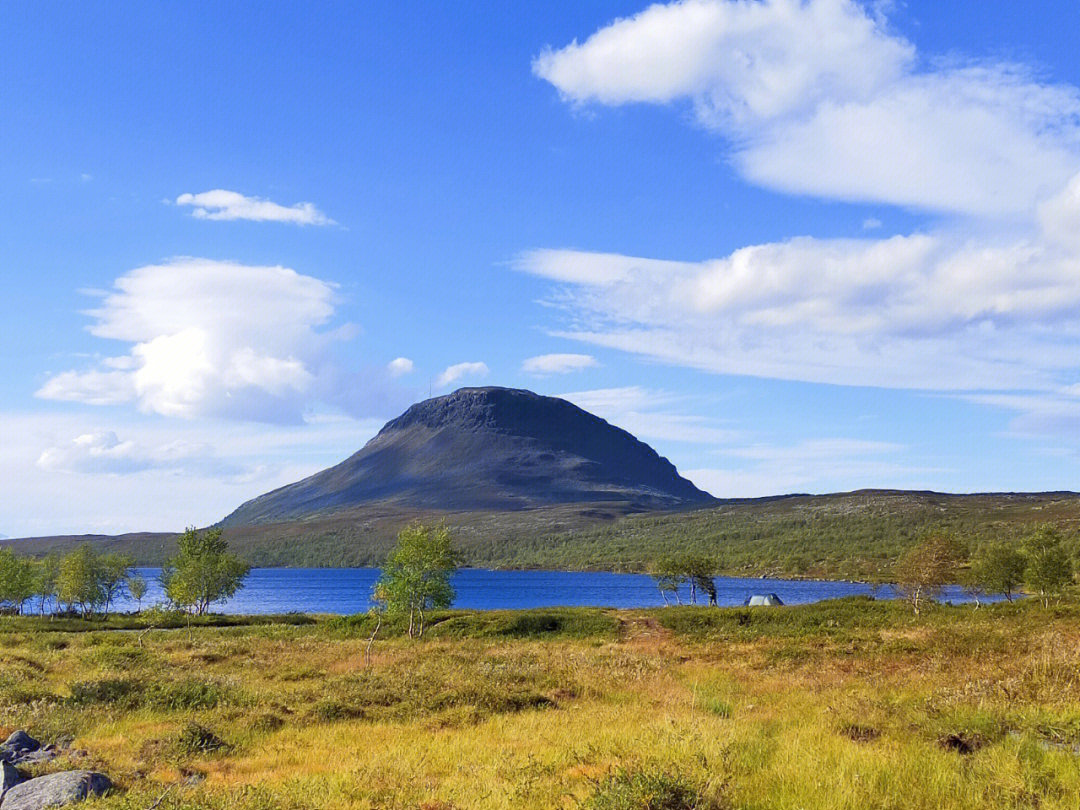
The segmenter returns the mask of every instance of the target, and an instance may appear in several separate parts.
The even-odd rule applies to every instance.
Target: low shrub
[[[595,792],[583,805],[590,810],[721,810],[722,805],[705,797],[699,787],[684,777],[671,775],[661,771],[636,772],[621,769],[596,786]]]
[[[232,748],[209,728],[193,722],[185,726],[176,740],[174,748],[176,754],[196,756],[223,752]]]
[[[76,706],[111,705],[126,709],[151,708],[162,710],[189,710],[214,708],[221,704],[237,702],[236,697],[230,688],[216,682],[185,679],[174,682],[147,682],[137,679],[113,678],[73,683],[71,687],[70,703]]]

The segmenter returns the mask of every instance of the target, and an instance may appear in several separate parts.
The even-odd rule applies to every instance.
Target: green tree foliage
[[[426,526],[422,524],[414,524],[400,531],[395,545],[383,566],[380,577],[373,590],[373,602],[383,606],[388,616],[408,616],[408,633],[410,638],[423,636],[426,610],[450,607],[457,595],[450,581],[458,566],[458,557],[451,534],[445,526]]]
[[[691,554],[684,557],[682,562],[685,573],[690,583],[691,589],[691,602],[696,604],[698,590],[702,591],[707,598],[709,604],[715,606],[717,602],[717,592],[714,580],[718,567],[715,561],[705,556]]]
[[[944,585],[957,580],[960,567],[966,556],[965,548],[951,533],[939,530],[928,533],[921,541],[902,556],[895,566],[894,575],[899,590],[911,604],[916,616],[920,613],[924,603],[937,597]]]
[[[675,556],[669,556],[658,559],[650,568],[650,574],[654,580],[666,604],[670,604],[669,595],[673,597],[677,604],[681,604],[679,589],[687,580],[687,576],[681,560]]]
[[[126,587],[128,592],[132,599],[136,600],[138,607],[138,613],[142,612],[141,604],[147,592],[148,584],[144,577],[135,573],[131,573],[126,580]]]
[[[1014,544],[999,542],[984,547],[974,559],[971,566],[970,580],[973,585],[990,594],[1003,594],[1010,603],[1016,591],[1023,582],[1027,563],[1025,556]]]
[[[250,571],[250,565],[228,552],[228,544],[223,538],[221,528],[200,532],[191,526],[178,540],[178,553],[162,568],[161,583],[169,600],[180,609],[204,615],[214,603],[229,599],[239,590]]]
[[[696,604],[699,589],[706,597],[710,605],[715,605],[717,601],[717,593],[714,579],[717,574],[718,566],[714,559],[704,555],[691,553],[663,557],[656,561],[649,569],[666,604],[670,604],[669,595],[674,597],[675,602],[681,605],[680,587],[689,583],[691,603]]]
[[[49,606],[50,602],[55,605],[57,598],[57,584],[61,562],[61,556],[55,553],[51,553],[37,562],[35,569],[35,577],[34,594],[38,601],[38,612],[44,614]]]
[[[1073,568],[1072,561],[1059,533],[1053,526],[1041,525],[1025,537],[1022,542],[1023,553],[1026,559],[1025,582],[1029,589],[1039,594],[1044,605],[1048,605],[1051,598],[1058,597],[1073,578]]]
[[[83,545],[61,559],[56,582],[57,600],[69,611],[77,611],[88,617],[105,604],[106,598],[101,579],[101,562],[99,557],[90,545]]]
[[[105,554],[100,557],[98,575],[104,600],[104,613],[107,615],[116,599],[120,598],[126,589],[134,562],[131,556],[123,554]]]
[[[0,547],[0,608],[16,613],[21,613],[24,605],[35,593],[35,566],[31,560],[17,555],[10,549]]]

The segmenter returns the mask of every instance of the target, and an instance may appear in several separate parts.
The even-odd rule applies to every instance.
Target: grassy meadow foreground
[[[25,727],[45,742],[74,738],[71,748],[89,752],[77,767],[95,767],[111,775],[121,790],[87,807],[160,808],[881,808],[1076,808],[1080,801],[1080,604],[1042,608],[1035,600],[981,607],[936,607],[916,620],[903,604],[854,599],[793,608],[739,609],[673,608],[649,611],[563,610],[438,614],[424,639],[410,642],[392,631],[366,656],[368,619],[290,617],[193,621],[192,626],[146,629],[137,617],[116,617],[106,623],[32,617],[0,619],[0,734]]]

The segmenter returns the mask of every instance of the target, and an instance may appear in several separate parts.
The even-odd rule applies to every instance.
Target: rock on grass
[[[6,793],[0,806],[0,810],[42,810],[74,804],[91,796],[101,795],[112,787],[112,783],[104,774],[88,771],[71,771],[51,774],[26,781],[14,786]]]

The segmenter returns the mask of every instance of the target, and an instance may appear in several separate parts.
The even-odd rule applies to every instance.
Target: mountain
[[[507,511],[566,503],[629,502],[641,509],[666,509],[711,503],[713,498],[679,475],[674,465],[630,434],[564,400],[515,388],[463,388],[454,393],[420,402],[389,423],[357,453],[336,466],[243,504],[223,521],[225,527],[307,519],[374,503],[412,509]]]

